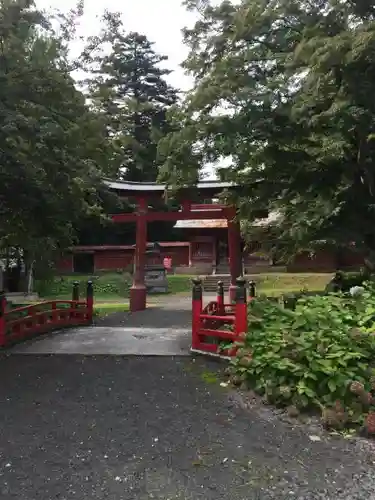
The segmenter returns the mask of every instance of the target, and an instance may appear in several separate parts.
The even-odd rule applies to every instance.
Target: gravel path
[[[375,490],[374,455],[369,444],[334,438],[313,442],[304,430],[268,416],[260,407],[248,409],[241,405],[235,393],[221,387],[215,375],[221,365],[204,359],[131,357],[37,356],[9,355],[0,359],[0,498],[23,500],[147,500],[151,499],[216,500],[320,499],[331,500],[373,499]]]

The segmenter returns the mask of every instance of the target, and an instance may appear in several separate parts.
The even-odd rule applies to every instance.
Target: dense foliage
[[[169,72],[160,66],[166,58],[157,54],[144,35],[125,32],[119,15],[106,13],[102,33],[89,39],[82,54],[72,60],[70,49],[77,36],[77,27],[83,12],[83,2],[79,1],[76,8],[65,15],[58,11],[50,13],[39,11],[32,0],[3,0],[0,6],[0,261],[11,265],[18,264],[17,274],[20,275],[20,263],[25,264],[27,274],[31,268],[42,270],[70,246],[78,241],[89,244],[134,242],[134,227],[113,227],[105,214],[133,209],[108,192],[102,178],[122,176],[132,180],[155,180],[158,174],[157,143],[171,129],[166,116],[168,108],[177,101],[177,92],[167,84],[164,78]],[[76,69],[90,71],[89,85],[80,87],[73,76]],[[157,234],[171,232],[168,223],[158,227]],[[150,235],[156,230],[151,226]]]
[[[72,77],[67,47],[74,30],[70,29],[73,17],[80,14],[79,10],[66,18],[59,18],[58,28],[53,29],[52,19],[36,9],[32,1],[6,0],[0,4],[0,159],[0,248],[18,249],[27,265],[71,245],[83,217],[101,217],[103,213],[103,201],[107,195],[100,178],[111,173],[105,168],[108,145],[105,135],[104,122],[86,106],[84,95],[78,90]]]
[[[233,364],[236,377],[247,382],[270,402],[299,409],[321,408],[325,425],[332,427],[342,427],[349,423],[362,423],[365,417],[375,408],[373,400],[368,395],[366,401],[359,401],[351,389],[353,382],[360,384],[364,393],[369,393],[373,390],[375,370],[375,298],[373,285],[366,285],[364,292],[356,297],[342,295],[314,296],[301,297],[298,301],[295,310],[291,310],[276,302],[260,298],[251,302],[249,313],[249,331]]]
[[[164,140],[160,150],[165,159],[163,177],[173,185],[196,182],[202,165],[209,162],[226,160],[227,167],[220,169],[220,176],[238,182],[243,188],[240,199],[243,217],[252,221],[258,210],[266,208],[279,217],[262,236],[268,247],[281,249],[288,253],[329,243],[358,249],[365,253],[370,263],[374,260],[375,241],[374,222],[374,152],[375,110],[373,101],[375,65],[375,9],[372,2],[354,0],[343,2],[332,0],[251,0],[212,2],[208,0],[187,0],[187,7],[199,9],[200,17],[194,28],[185,30],[185,41],[191,50],[184,66],[195,79],[194,88],[174,114],[177,123],[184,123],[182,129]]]

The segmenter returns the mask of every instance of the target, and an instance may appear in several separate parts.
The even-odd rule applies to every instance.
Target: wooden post
[[[214,237],[212,239],[212,273],[213,275],[217,274],[217,239],[218,238]]]
[[[217,295],[218,313],[219,315],[223,315],[225,311],[224,304],[224,286],[223,281],[218,281],[217,286]]]
[[[6,319],[5,315],[6,309],[6,299],[5,292],[1,290],[0,295],[0,347],[4,347],[6,344]]]
[[[192,346],[191,344],[192,349],[199,349],[200,343],[200,339],[199,334],[201,326],[201,321],[200,316],[202,312],[203,299],[202,298],[202,280],[196,278],[192,280],[193,284],[192,293]]]
[[[238,341],[240,338],[241,334],[246,333],[248,324],[247,321],[247,309],[246,286],[246,281],[243,277],[239,277],[236,281],[236,294],[235,317],[235,333]]]
[[[51,320],[53,324],[57,323],[59,319],[57,310],[57,306],[56,302],[52,302],[51,307],[52,312],[51,315]]]
[[[72,291],[72,301],[79,301],[79,297],[80,293],[79,292],[79,283],[78,281],[74,281]]]
[[[133,283],[130,292],[130,311],[133,312],[144,310],[146,307],[146,297],[147,293],[145,283],[145,270],[146,258],[147,236],[147,222],[146,218],[147,212],[147,200],[143,198],[138,200],[138,209],[136,227],[136,246],[134,256],[134,272]]]
[[[88,280],[87,284],[86,295],[87,315],[87,319],[89,323],[92,323],[93,319],[93,313],[94,297],[93,282]]]
[[[231,276],[229,292],[230,302],[234,302],[236,294],[236,279],[242,275],[242,262],[241,239],[240,225],[238,221],[235,220],[235,210],[231,209],[229,213],[231,218],[228,218],[228,236],[229,258],[230,276]]]
[[[254,299],[256,295],[256,283],[254,281],[250,281],[249,284],[249,298]]]
[[[79,314],[73,310],[78,308],[76,302],[80,301],[79,300],[80,294],[79,286],[79,282],[78,281],[74,281],[72,291],[72,299],[73,303],[72,306],[73,311],[66,313],[72,318],[76,318]],[[63,313],[63,317],[66,317],[66,314]]]

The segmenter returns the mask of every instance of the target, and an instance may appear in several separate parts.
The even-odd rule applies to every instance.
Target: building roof
[[[85,252],[100,251],[123,250],[134,250],[135,245],[81,245],[79,246],[75,246],[70,249],[74,252]],[[174,247],[180,247],[189,246],[189,242],[178,241],[176,242],[158,242],[159,247],[165,247],[169,248]]]
[[[138,182],[115,180],[115,181],[108,179],[103,179],[104,183],[111,189],[120,191],[135,192],[164,192],[169,187],[165,184],[161,184],[154,182]],[[208,180],[199,182],[196,186],[199,190],[226,189],[236,187],[237,185],[233,183],[228,182],[224,182],[217,180]]]
[[[225,229],[228,227],[227,220],[223,219],[221,220],[217,219],[201,220],[181,220],[176,223],[174,227],[180,229]],[[277,212],[271,212],[267,217],[256,219],[253,223],[253,227],[267,227],[272,224],[278,221],[281,215]]]
[[[208,220],[183,220],[177,221],[174,227],[178,229],[201,229],[199,228],[208,229],[227,229],[227,220],[223,219],[224,220],[216,219],[210,219]]]

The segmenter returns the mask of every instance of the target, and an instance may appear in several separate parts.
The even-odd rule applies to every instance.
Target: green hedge
[[[111,296],[128,297],[131,280],[130,275],[123,273],[116,273],[112,274],[107,274],[92,276],[77,276],[73,275],[56,277],[50,280],[36,281],[36,290],[41,297],[47,297],[51,298],[58,297],[70,297],[72,293],[73,283],[78,280],[80,287],[80,297],[85,297],[86,291],[87,281],[92,280],[94,284],[94,294],[97,296]]]

